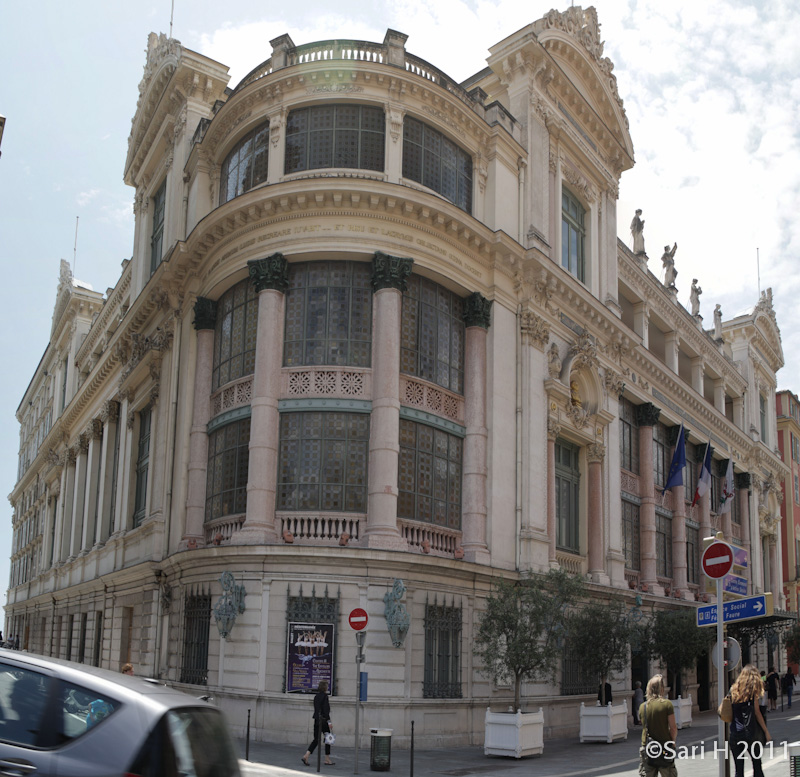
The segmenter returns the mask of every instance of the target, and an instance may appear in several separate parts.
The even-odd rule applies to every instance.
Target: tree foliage
[[[615,598],[607,602],[593,600],[579,609],[570,617],[568,633],[571,649],[580,655],[583,668],[587,676],[592,676],[599,680],[601,691],[601,703],[605,705],[605,683],[612,672],[622,671],[627,667],[630,638],[632,631],[626,607],[622,600]]]
[[[694,609],[681,609],[679,610],[660,610],[656,612],[650,625],[648,652],[653,657],[660,658],[668,670],[679,676],[683,671],[694,667],[699,656],[710,647],[715,635],[713,629],[701,628],[696,625],[696,615]]]
[[[793,627],[786,631],[784,639],[787,652],[787,659],[789,663],[795,664],[800,663],[800,624],[795,623]]]
[[[521,682],[552,677],[560,654],[561,640],[566,630],[568,608],[577,601],[584,589],[581,579],[560,569],[553,569],[544,574],[529,574],[516,581],[498,580],[486,601],[486,610],[480,617],[474,643],[474,653],[482,662],[481,673],[499,685],[514,679],[514,709],[520,709]]]

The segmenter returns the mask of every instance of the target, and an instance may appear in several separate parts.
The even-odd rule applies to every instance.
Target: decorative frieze
[[[491,321],[491,310],[493,301],[487,299],[477,292],[473,292],[464,301],[464,306],[463,319],[466,327],[478,326],[485,329],[489,328]]]
[[[289,285],[288,276],[288,262],[282,253],[275,253],[265,258],[248,261],[249,276],[253,283],[257,293],[269,289],[285,292]]]
[[[402,258],[389,255],[376,251],[373,258],[373,275],[372,284],[374,292],[386,288],[391,288],[404,292],[407,287],[407,279],[412,272],[413,260],[409,258]]]

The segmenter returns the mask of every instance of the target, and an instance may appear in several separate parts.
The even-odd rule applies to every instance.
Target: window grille
[[[598,680],[587,673],[583,656],[569,644],[569,640],[565,640],[562,650],[561,695],[579,695],[596,693],[598,689]]]
[[[400,441],[398,515],[404,518],[435,524],[457,530],[461,530],[461,494],[463,439],[436,428],[404,419],[400,419]]]
[[[234,286],[219,298],[217,308],[212,375],[212,392],[229,382],[254,373],[258,312],[258,299],[254,284],[249,279],[245,279]]]
[[[196,593],[193,589],[186,593],[184,603],[184,631],[183,652],[180,682],[198,685],[207,685],[208,679],[208,658],[209,636],[211,616],[211,595],[203,589]]]
[[[638,426],[636,420],[636,407],[629,401],[623,398],[620,402],[620,421],[621,467],[635,474],[639,474],[639,443]]]
[[[289,288],[286,295],[286,305],[284,343],[284,366],[315,365],[340,365],[369,367],[371,363],[372,307],[372,270],[370,264],[353,262],[315,262],[289,265]]]
[[[423,698],[462,698],[461,675],[461,651],[462,607],[440,605],[435,599],[433,604],[426,602],[425,617],[425,658],[423,688]]]
[[[153,197],[151,202],[153,209],[153,224],[151,238],[151,259],[150,274],[153,274],[161,262],[163,250],[163,240],[165,217],[166,185],[166,178],[160,186]]]
[[[661,577],[672,577],[672,518],[658,511],[656,513],[656,559],[657,575]]]
[[[432,382],[458,394],[464,394],[464,342],[463,299],[438,284],[413,274],[408,280],[402,304],[400,372]]]
[[[286,130],[285,174],[323,168],[355,168],[380,171],[384,171],[385,139],[385,115],[382,108],[356,105],[323,105],[293,110],[289,113]]]
[[[280,455],[278,493],[278,510],[315,510],[365,513],[367,504],[367,472],[369,452],[369,414],[323,412],[302,412],[298,413],[282,413],[280,420]]]
[[[639,571],[641,567],[640,556],[640,509],[639,505],[623,498],[622,503],[623,545],[625,560],[625,565],[627,569]]]
[[[269,122],[267,121],[249,132],[236,144],[221,166],[220,205],[267,181],[269,138]]]
[[[209,435],[205,520],[211,521],[224,516],[240,514],[246,511],[246,495],[249,465],[250,418],[246,418],[217,429]]]
[[[579,497],[580,472],[579,465],[579,448],[559,438],[555,444],[556,516],[556,544],[558,548],[573,553],[580,553],[580,520]]]
[[[303,589],[301,584],[298,595],[292,595],[291,590],[287,586],[287,597],[286,616],[287,624],[291,622],[310,623],[326,623],[339,624],[340,599],[341,595],[338,589],[335,598],[330,597],[327,584],[323,596],[317,596],[316,587],[312,586],[312,596],[303,596]],[[336,673],[334,670],[329,691],[331,696],[336,695]],[[334,643],[333,668],[337,667],[338,643],[338,638]],[[284,676],[283,691],[286,691],[286,668],[284,664]]]
[[[407,116],[404,121],[403,177],[420,183],[438,193],[467,213],[471,213],[472,201],[473,171],[472,156],[458,146],[437,130],[413,118]]]
[[[136,469],[136,483],[134,507],[134,526],[140,525],[145,515],[150,451],[151,407],[147,406],[139,413],[139,430],[138,451]]]
[[[584,224],[586,210],[573,194],[563,187],[562,192],[562,266],[582,282],[586,281],[585,266],[585,240],[586,232]]]

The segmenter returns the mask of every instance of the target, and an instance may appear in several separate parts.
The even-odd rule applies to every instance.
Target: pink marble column
[[[686,547],[686,520],[685,485],[682,484],[672,487],[671,492],[673,504],[672,533],[672,543],[673,593],[682,597],[688,590],[688,573]]]
[[[284,293],[288,285],[288,263],[282,254],[276,253],[264,259],[248,261],[248,267],[258,295],[258,323],[253,388],[251,403],[251,424],[246,516],[243,526],[236,538],[241,544],[264,544],[276,542],[278,535],[275,525],[275,513],[279,443],[279,421],[278,402],[280,394],[284,323]]]
[[[751,546],[750,505],[750,498],[751,478],[750,473],[738,473],[735,475],[736,487],[736,491],[735,498],[739,500],[740,516],[742,529],[741,544],[748,554],[748,566],[744,574],[750,582],[751,591],[752,593],[752,560],[750,552]]]
[[[649,402],[638,407],[639,442],[640,456],[640,544],[641,566],[641,582],[647,585],[651,592],[656,591],[657,585],[655,496],[653,460],[653,427],[657,422],[661,411]]]
[[[193,394],[193,410],[189,446],[188,478],[185,525],[180,545],[181,549],[201,547],[205,544],[204,528],[208,456],[208,437],[207,428],[211,415],[210,397],[212,386],[213,356],[217,307],[216,301],[198,297],[194,306],[194,326],[197,333],[196,363]]]
[[[488,433],[486,421],[487,332],[491,319],[491,302],[476,292],[466,298],[464,317],[465,325],[465,415],[467,424],[463,452],[462,479],[462,544],[466,560],[489,565],[491,559],[487,544],[487,463]]]
[[[548,559],[551,566],[557,566],[556,547],[557,532],[556,523],[556,484],[555,461],[555,443],[561,431],[561,427],[552,419],[548,419],[547,436],[547,524],[548,546]]]
[[[594,443],[587,446],[588,476],[588,559],[589,573],[596,582],[605,573],[604,562],[603,508],[602,466],[606,451],[604,444]]]
[[[376,251],[373,261],[373,316],[372,407],[370,421],[368,511],[365,545],[372,548],[405,549],[407,544],[400,534],[397,521],[398,493],[400,384],[399,379],[402,295],[412,268],[412,259],[389,256]]]

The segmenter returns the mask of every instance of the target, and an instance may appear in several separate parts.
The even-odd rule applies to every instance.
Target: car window
[[[49,683],[49,677],[40,673],[16,666],[0,662],[0,701],[2,717],[0,721],[0,740],[26,746],[35,746],[40,745],[43,731],[43,718],[47,705],[47,698]]]
[[[175,755],[178,774],[196,777],[233,777],[239,774],[238,763],[223,716],[216,709],[194,708],[182,708],[169,711],[166,715],[167,724]]]
[[[57,711],[60,718],[60,724],[59,728],[62,742],[76,739],[114,713],[120,706],[119,702],[107,696],[74,684],[62,681],[58,697]]]

